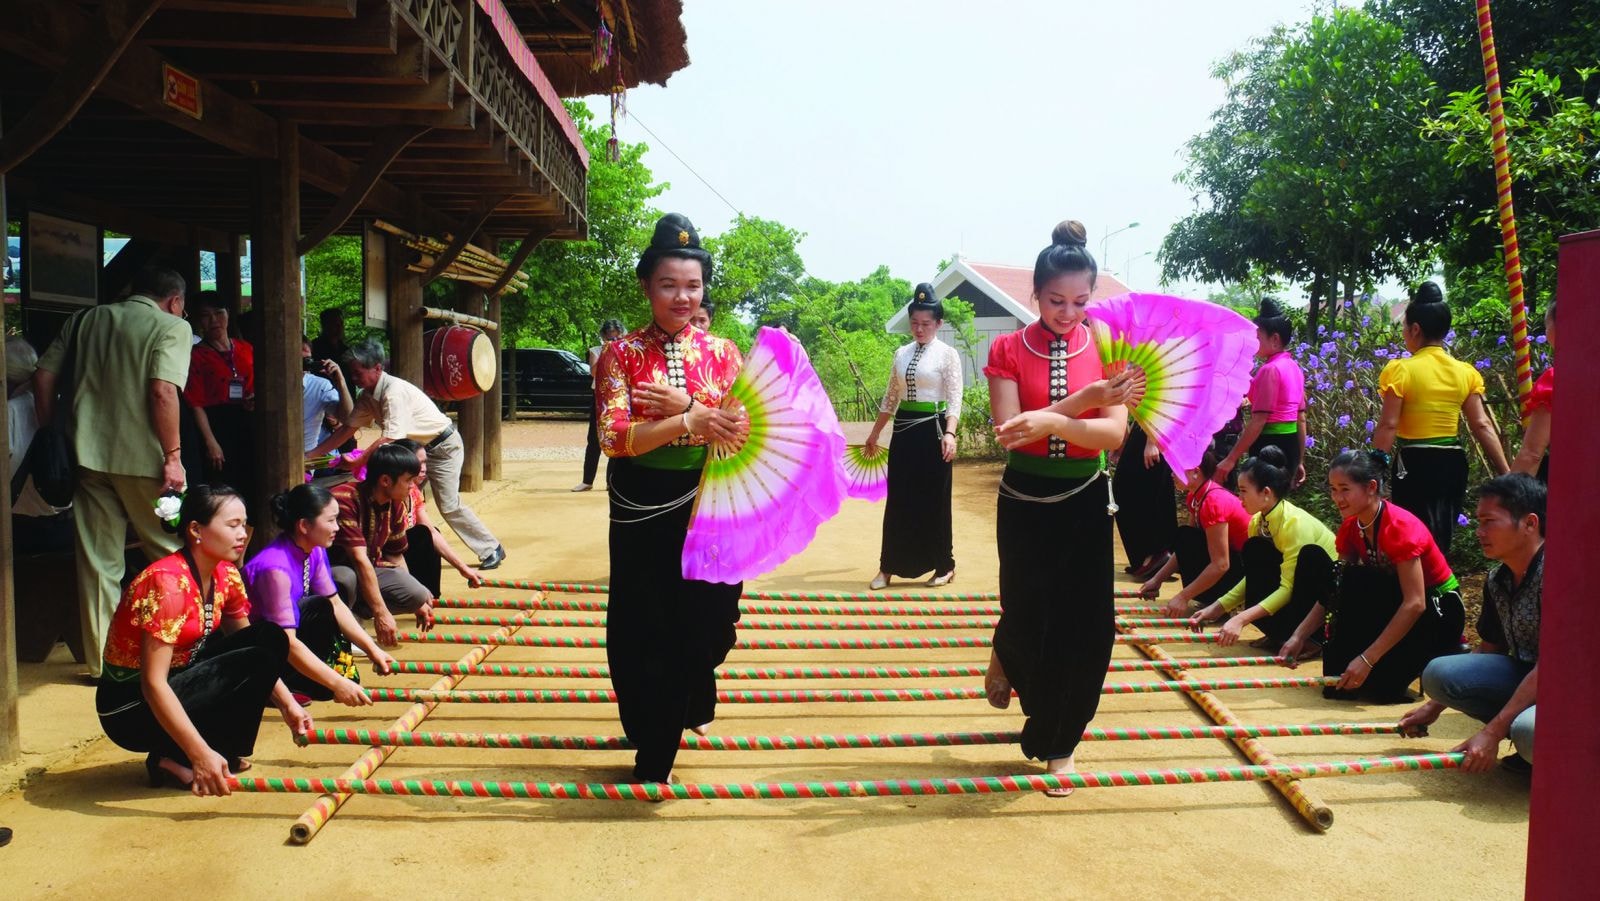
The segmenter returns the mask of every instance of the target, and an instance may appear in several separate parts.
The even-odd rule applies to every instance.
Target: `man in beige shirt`
[[[63,411],[77,460],[78,478],[74,496],[78,593],[87,670],[98,678],[105,636],[118,602],[124,569],[124,539],[130,522],[151,562],[179,549],[178,537],[163,530],[152,504],[166,490],[181,491],[187,482],[179,454],[179,394],[188,377],[192,333],[184,319],[184,278],[169,269],[149,269],[135,277],[131,295],[123,301],[91,308],[70,320],[40,360],[34,376],[34,398],[40,427],[52,423],[58,389],[67,391],[71,406]],[[69,385],[58,384],[58,375],[66,367],[67,341],[75,342]]]
[[[449,418],[417,386],[383,371],[387,361],[384,349],[374,338],[348,348],[343,361],[350,384],[361,390],[348,423],[307,455],[314,458],[348,441],[359,428],[376,422],[382,434],[349,468],[357,467],[380,445],[406,437],[423,446],[427,456],[427,480],[442,516],[466,545],[480,558],[478,570],[496,569],[506,557],[503,547],[471,509],[462,503],[458,488],[464,453],[463,441]]]

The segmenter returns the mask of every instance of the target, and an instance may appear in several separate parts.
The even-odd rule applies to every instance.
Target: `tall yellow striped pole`
[[[1513,203],[1510,161],[1499,72],[1493,36],[1492,18],[1489,0],[1477,0],[1477,15],[1485,79],[1497,197],[1497,209],[1503,244],[1504,260],[1511,310],[1511,341],[1513,345],[1519,407],[1522,419],[1526,424],[1532,384],[1531,362],[1522,271]]]

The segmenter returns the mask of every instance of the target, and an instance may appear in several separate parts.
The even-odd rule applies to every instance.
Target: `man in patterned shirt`
[[[378,446],[366,459],[366,480],[338,485],[331,490],[338,507],[338,531],[330,552],[331,574],[341,597],[357,614],[374,618],[374,629],[380,645],[396,645],[396,613],[415,612],[419,629],[426,631],[432,627],[431,592],[409,573],[406,564],[407,530],[411,507],[411,486],[421,471],[416,451],[391,443]]]
[[[1482,640],[1474,653],[1436,658],[1422,673],[1422,685],[1430,700],[1406,714],[1399,722],[1404,735],[1421,736],[1446,708],[1459,710],[1485,723],[1484,727],[1453,750],[1466,754],[1462,769],[1480,773],[1492,767],[1502,741],[1509,737],[1517,753],[1504,759],[1504,768],[1527,773],[1532,767],[1544,553],[1545,485],[1523,473],[1498,476],[1479,488],[1476,534],[1485,555],[1499,563],[1487,577],[1477,629]]]

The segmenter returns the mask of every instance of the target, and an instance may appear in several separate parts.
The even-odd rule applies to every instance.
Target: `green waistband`
[[[1092,458],[1050,458],[1013,451],[1008,454],[1007,463],[1008,467],[1023,473],[1044,477],[1059,478],[1081,478],[1091,476],[1104,469],[1104,453]]]
[[[947,406],[945,402],[912,401],[908,400],[900,402],[898,411],[921,413],[942,413],[947,412]]]
[[[634,458],[634,462],[641,466],[653,469],[690,471],[703,469],[707,458],[707,446],[697,446],[667,445]]]
[[[1429,588],[1428,591],[1429,596],[1439,596],[1454,591],[1458,591],[1460,586],[1456,577],[1453,574],[1443,582]]]
[[[1287,435],[1296,434],[1298,430],[1298,421],[1286,421],[1284,422],[1270,422],[1265,424],[1262,429],[1261,434],[1268,435]]]
[[[103,677],[114,682],[128,682],[140,680],[140,670],[127,668],[103,663],[102,670]]]
[[[1440,437],[1411,439],[1403,438],[1397,438],[1395,442],[1396,447],[1436,445],[1455,447],[1460,445],[1459,437],[1454,435]]]

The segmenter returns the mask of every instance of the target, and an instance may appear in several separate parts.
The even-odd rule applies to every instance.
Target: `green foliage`
[[[887,333],[883,327],[911,294],[911,283],[891,276],[887,268],[881,266],[862,280],[835,284],[809,278],[791,298],[770,310],[771,317],[786,322],[807,348],[813,363],[842,420],[873,419],[885,390],[895,349],[907,340],[907,336]]]
[[[306,311],[303,329],[310,337],[316,337],[319,329],[318,318],[324,309],[334,308],[344,312],[347,340],[359,340],[372,331],[366,328],[363,315],[364,289],[362,240],[361,236],[335,235],[325,240],[304,257],[306,281]]]
[[[1600,0],[1494,0],[1492,7],[1497,61],[1503,78],[1525,68],[1539,68],[1561,77],[1574,76],[1580,68],[1594,66],[1600,59]],[[1406,48],[1422,61],[1429,75],[1446,94],[1483,87],[1484,78],[1475,5],[1469,0],[1367,0],[1365,7],[1373,17],[1402,29]],[[1591,101],[1599,85],[1587,85]]]
[[[1431,199],[1449,179],[1449,169],[1418,132],[1418,125],[1435,110],[1435,90],[1419,60],[1404,47],[1402,31],[1355,10],[1336,8],[1292,29],[1280,29],[1221,62],[1213,73],[1228,84],[1227,102],[1213,114],[1213,127],[1187,144],[1188,164],[1178,181],[1194,189],[1200,210],[1176,224],[1161,246],[1163,277],[1235,282],[1265,276],[1308,282],[1313,286],[1308,327],[1320,322],[1323,302],[1351,298],[1386,276],[1413,277],[1429,259],[1431,242],[1444,234],[1444,219]]]
[[[805,234],[774,221],[738,214],[731,228],[721,235],[706,239],[704,243],[715,259],[715,272],[711,285],[715,303],[759,324],[767,322],[776,310],[782,309],[805,276],[805,268],[796,246]]]

